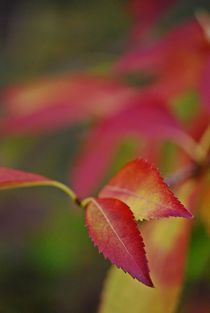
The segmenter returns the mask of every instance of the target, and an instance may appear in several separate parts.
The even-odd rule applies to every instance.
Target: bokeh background
[[[85,228],[83,212],[78,208],[63,194],[50,188],[37,188],[33,189],[4,191],[0,196],[0,313],[36,313],[92,313],[96,312],[104,279],[109,265],[91,244]],[[126,9],[127,1],[113,0],[0,0],[0,85],[3,90],[5,86],[56,74],[87,71],[93,73],[106,74],[128,44],[127,37],[130,31],[132,20]],[[40,173],[68,184],[81,141],[89,125],[85,121],[48,134],[22,135],[12,135],[0,140],[0,166],[9,166]],[[193,232],[188,260],[187,282],[191,287],[184,292],[206,299],[199,286],[207,293],[209,281],[209,238],[202,224],[198,223]],[[191,15],[199,8],[210,10],[209,0],[181,0],[172,8],[157,25],[157,29],[164,30]],[[125,142],[120,149],[110,169],[110,175],[134,154],[133,142]],[[170,159],[174,147],[168,143],[164,148]],[[165,162],[165,172],[170,168],[170,164]]]

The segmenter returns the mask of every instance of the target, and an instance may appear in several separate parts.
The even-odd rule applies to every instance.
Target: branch
[[[199,177],[204,174],[206,170],[210,167],[210,157],[202,163],[201,164],[195,163],[193,163],[184,168],[177,171],[171,175],[170,174],[167,178],[166,176],[165,182],[171,187],[175,187],[183,183],[189,179]]]

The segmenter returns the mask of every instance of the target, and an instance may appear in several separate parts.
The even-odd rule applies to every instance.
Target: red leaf
[[[51,180],[43,176],[26,172],[21,171],[19,170],[8,168],[0,168],[0,189],[14,188],[24,186],[28,186],[40,184],[45,184],[46,182],[50,182]]]
[[[106,137],[104,133],[103,136],[100,136],[96,127],[90,134],[87,138],[81,151],[77,157],[74,166],[70,175],[70,179],[74,189],[80,198],[83,198],[94,192],[102,180],[114,157],[117,152],[118,145],[119,143],[114,138]]]
[[[100,197],[116,198],[119,199],[128,205],[131,209],[135,216],[136,220],[150,219],[173,216],[187,218],[192,217],[191,213],[185,209],[185,208],[173,194],[164,182],[157,169],[143,159],[138,159],[130,162],[119,171],[100,192]]]
[[[210,52],[210,47],[209,43],[206,39],[205,35],[199,24],[193,19],[173,28],[169,33],[154,42],[154,40],[146,44],[144,43],[132,48],[121,58],[116,66],[116,71],[121,74],[122,72],[143,71],[150,74],[154,79],[152,83],[147,87],[157,94],[163,95],[167,97],[178,95],[185,91],[197,87],[203,67],[205,63],[206,59]]]
[[[59,182],[37,174],[26,172],[10,168],[6,168],[0,167],[0,189],[10,189],[23,187],[44,186],[48,186],[55,187],[61,190],[66,193],[69,197],[75,201],[77,197],[76,196],[72,190],[70,189],[65,185]]]
[[[106,134],[106,136],[115,137],[120,137],[123,135],[139,135],[143,136],[147,138],[166,138],[168,139],[180,137],[181,133],[181,126],[173,114],[167,107],[165,100],[159,97],[153,95],[145,94],[139,94],[132,106],[126,108],[106,119],[101,123],[99,127],[101,135]]]
[[[86,212],[86,223],[90,237],[98,248],[100,252],[113,263],[127,272],[134,278],[135,278],[152,288],[153,285],[149,275],[149,271],[145,254],[143,241],[139,232],[132,213],[127,205],[116,199],[93,199],[87,207]]]
[[[137,0],[130,0],[129,3],[128,8],[132,15],[133,16],[135,25],[134,26],[133,35],[134,39],[138,39],[142,33],[148,30],[165,12],[171,5],[176,0],[149,0],[145,1]]]
[[[181,54],[187,49],[192,49],[188,55],[193,52],[198,50],[200,44],[204,43],[205,39],[203,32],[196,20],[190,20],[174,27],[167,33],[163,36],[155,40],[153,39],[146,44],[141,44],[136,45],[127,52],[118,62],[117,67],[119,71],[126,72],[137,70],[144,70],[149,68],[151,71],[155,66],[155,70],[160,70],[164,65],[164,63],[169,62],[171,57],[175,57],[178,53],[181,57]]]
[[[208,110],[210,114],[210,57],[205,65],[205,66],[202,77],[200,84],[200,90],[202,102]],[[210,55],[210,53],[208,54]]]
[[[88,74],[73,75],[64,75],[59,77],[43,78],[35,82],[9,87],[2,91],[1,101],[4,103],[4,118],[1,119],[1,134],[9,134],[29,132],[35,133],[40,132],[48,132],[52,130],[69,126],[80,121],[97,117],[103,117],[117,111],[122,107],[128,104],[136,93],[136,89],[124,85],[114,80]]]

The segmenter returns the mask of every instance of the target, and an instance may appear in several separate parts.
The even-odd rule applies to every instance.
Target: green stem
[[[50,187],[54,187],[62,191],[70,197],[72,201],[81,206],[81,202],[77,196],[74,192],[74,191],[64,184],[60,182],[51,180],[47,180],[49,181],[30,182],[20,183],[21,184],[16,183],[9,185],[2,186],[1,185],[0,190],[13,189],[21,188],[38,187],[46,186]]]
[[[94,199],[91,197],[87,197],[89,198],[85,198],[85,199],[81,201],[81,205],[85,210],[86,206]]]

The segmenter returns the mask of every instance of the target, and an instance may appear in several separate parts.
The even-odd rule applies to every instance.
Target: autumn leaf
[[[134,20],[134,25],[133,29],[132,34],[133,39],[137,39],[138,40],[141,35],[150,29],[153,24],[158,21],[158,20],[173,3],[176,0],[153,0],[143,1],[135,0],[131,0],[127,6],[130,13]]]
[[[70,196],[71,199],[74,200],[76,199],[76,196],[73,191],[72,191],[65,185],[57,181],[52,180],[46,177],[36,174],[19,170],[11,168],[8,168],[0,167],[0,190],[8,189],[12,189],[26,187],[44,186],[48,186],[55,187],[63,191]]]
[[[149,271],[145,254],[143,240],[138,230],[136,222],[134,221],[134,217],[128,206],[119,200],[109,198],[111,199],[92,199],[88,205],[86,211],[86,223],[90,237],[101,253],[113,263],[127,272],[134,278],[135,278],[152,288],[153,285],[149,275]]]
[[[144,87],[147,89],[158,94],[169,98],[180,95],[187,90],[198,88],[201,76],[210,52],[210,46],[202,29],[199,24],[195,19],[192,19],[174,27],[164,36],[159,39],[149,41],[147,44],[143,43],[130,48],[118,61],[115,67],[115,71],[122,75],[122,73],[129,73],[142,71],[153,77],[152,83]]]
[[[170,57],[175,57],[178,52],[181,53],[185,52],[187,48],[193,49],[192,53],[198,53],[200,45],[205,44],[205,37],[203,32],[198,22],[194,19],[190,19],[171,28],[165,35],[147,42],[149,43],[142,45],[141,42],[132,47],[118,60],[117,67],[119,71],[124,72],[130,72],[128,71],[151,69],[159,70],[163,69],[164,64],[168,63]],[[150,62],[143,63],[144,59],[143,57],[147,57]],[[180,48],[180,43],[182,45]],[[164,61],[164,57],[166,58]]]
[[[160,174],[156,168],[146,161],[142,159],[138,159],[130,162],[121,169],[108,183],[101,191],[99,195],[101,197],[108,197],[120,199],[130,207],[137,221],[145,219],[148,220],[156,218],[173,216],[189,218],[192,217],[191,213],[185,209],[185,208],[169,189],[168,187],[161,177]]]
[[[4,115],[1,119],[0,130],[2,135],[7,135],[19,133],[47,133],[62,128],[71,126],[73,124],[86,120],[108,116],[119,110],[130,103],[137,93],[136,89],[128,86],[108,77],[108,78],[86,73],[81,74],[69,74],[45,78],[31,82],[19,84],[20,85],[9,86],[1,91],[1,101],[3,104]]]

